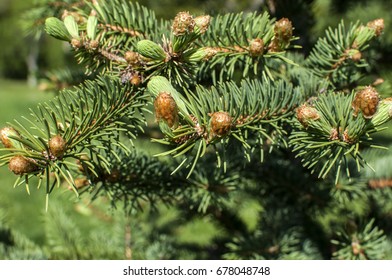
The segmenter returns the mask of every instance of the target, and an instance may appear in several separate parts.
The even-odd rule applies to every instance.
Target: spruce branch
[[[390,108],[390,104],[389,100],[379,101],[377,93],[375,102],[372,95],[363,95],[363,90],[350,95],[346,95],[340,92],[336,93],[331,91],[312,100],[311,103],[305,103],[296,109],[298,123],[297,128],[290,136],[290,143],[293,149],[302,160],[304,166],[308,168],[314,172],[318,172],[319,178],[325,178],[331,170],[335,171],[336,184],[337,183],[341,169],[346,168],[347,175],[350,176],[350,172],[348,168],[348,162],[350,157],[355,160],[358,171],[367,163],[360,152],[364,145],[375,148],[379,147],[373,144],[370,134],[374,133],[380,130],[382,125],[386,123],[391,117],[389,112]]]
[[[46,191],[48,195],[55,185],[59,186],[62,178],[78,192],[71,171],[76,166],[73,160],[78,159],[88,151],[95,154],[102,149],[106,149],[104,143],[112,141],[118,142],[121,132],[133,139],[138,130],[142,129],[142,119],[135,114],[142,112],[146,100],[142,93],[130,85],[126,86],[121,85],[119,81],[115,81],[107,77],[100,77],[93,81],[87,81],[82,85],[72,90],[63,91],[59,96],[52,101],[39,105],[36,110],[31,110],[31,119],[24,118],[24,123],[17,121],[12,125],[18,134],[7,132],[6,137],[21,144],[1,149],[2,154],[0,158],[2,166],[8,164],[12,172],[25,178],[26,187],[28,188],[28,179],[36,175],[39,179],[39,186],[42,181],[46,181]],[[86,166],[94,172],[92,164]],[[119,144],[118,146],[128,151],[124,145]],[[3,144],[6,139],[2,138]]]
[[[366,225],[353,232],[349,229],[345,231],[337,232],[337,238],[332,240],[332,244],[336,245],[336,250],[333,254],[333,257],[340,260],[345,259],[356,260],[360,259],[364,260],[369,259],[377,259],[379,260],[383,258],[385,245],[386,237],[383,231],[374,225],[375,220],[371,219]]]
[[[270,17],[266,12],[262,14],[254,13],[243,14],[245,13],[219,15],[211,19],[211,24],[205,35],[201,39],[200,46],[206,47],[211,55],[207,56],[199,72],[199,76],[203,79],[203,73],[211,73],[214,81],[224,81],[233,77],[240,68],[243,72],[243,77],[251,75],[256,76],[264,70],[269,71],[266,61],[277,59],[292,63],[289,59],[285,58],[284,53],[289,46],[291,41],[298,39],[292,36],[292,26],[283,26],[286,30],[285,36],[280,36],[282,27]]]
[[[100,154],[91,154],[91,157],[86,160],[95,167],[93,172],[87,168],[85,168],[87,161],[81,161],[80,166],[79,176],[86,184],[81,186],[80,193],[89,192],[93,201],[101,196],[106,196],[113,207],[117,207],[118,204],[122,204],[123,209],[128,213],[135,213],[135,211],[143,211],[147,205],[152,208],[157,207],[158,202],[169,204],[173,203],[178,195],[180,190],[184,189],[189,183],[184,180],[182,174],[171,175],[170,165],[155,158],[134,150],[127,152],[120,147],[108,144],[112,146],[110,149],[102,150]]]
[[[376,29],[368,26],[364,26],[358,22],[351,23],[347,28],[343,21],[335,29],[329,28],[326,32],[325,37],[319,39],[310,54],[306,60],[306,66],[310,69],[317,75],[326,79],[337,89],[346,89],[350,90],[355,88],[359,79],[363,77],[363,71],[361,70],[369,66],[362,53],[368,48],[370,43],[376,38]]]
[[[178,124],[173,127],[169,127],[167,118],[159,118],[159,124],[166,138],[153,140],[166,145],[174,145],[174,148],[159,155],[172,155],[176,157],[185,154],[193,154],[190,152],[197,152],[190,164],[190,174],[196,164],[197,160],[205,154],[208,146],[227,146],[230,141],[236,141],[242,146],[245,156],[249,159],[249,154],[253,152],[254,146],[259,148],[261,155],[263,151],[263,146],[266,141],[277,143],[275,136],[282,140],[285,133],[281,124],[289,120],[298,101],[302,99],[302,95],[298,89],[293,89],[292,85],[282,80],[273,82],[265,76],[262,81],[256,80],[244,80],[239,87],[234,82],[222,83],[210,89],[198,86],[194,92],[186,92],[181,94],[175,90],[164,77],[154,77],[148,84],[148,88],[154,99],[158,98],[164,91],[173,97],[174,106],[170,107],[165,103],[163,108],[154,108],[160,112],[166,110],[166,114],[172,119],[172,114],[179,118]],[[254,138],[256,139],[253,147],[248,143]],[[224,158],[222,166],[226,165]],[[171,109],[178,108],[178,112]],[[220,163],[220,156],[217,157]]]

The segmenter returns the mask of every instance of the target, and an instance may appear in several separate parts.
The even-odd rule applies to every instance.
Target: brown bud
[[[251,41],[249,45],[249,54],[254,57],[262,55],[264,51],[264,41],[260,38],[256,38]]]
[[[71,44],[73,48],[78,49],[82,47],[83,46],[83,42],[79,39],[74,38],[71,40]]]
[[[172,26],[172,30],[174,35],[177,36],[185,35],[194,31],[195,22],[193,18],[189,13],[190,12],[179,12],[174,19]]]
[[[318,112],[316,108],[313,107],[306,104],[303,104],[296,109],[296,114],[297,118],[302,125],[306,128],[309,124],[312,119],[314,121],[319,119],[320,117]]]
[[[139,65],[140,63],[140,57],[138,53],[136,52],[131,51],[127,51],[124,55],[125,60],[127,61],[129,65],[134,66]]]
[[[359,111],[361,111],[364,118],[372,118],[373,116],[376,112],[378,107],[379,101],[379,95],[377,91],[372,87],[371,86],[367,86],[362,90],[357,92],[352,103],[352,107],[354,111],[354,116],[357,116]]]
[[[229,113],[225,112],[213,112],[215,113],[211,114],[211,118],[210,127],[212,136],[223,136],[227,135],[230,131],[232,127],[232,118]]]
[[[115,169],[114,169],[110,171],[112,172],[111,173],[106,175],[106,178],[107,182],[111,183],[115,183],[119,181],[121,177],[121,174],[119,170]]]
[[[384,19],[380,18],[378,19],[376,19],[367,23],[367,27],[368,27],[374,30],[376,36],[380,36],[383,31],[385,27],[384,23]]]
[[[9,163],[9,170],[13,172],[14,174],[19,175],[27,174],[32,173],[38,170],[38,166],[35,163],[33,159],[27,158],[23,156],[15,156],[13,157],[12,157]]]
[[[83,177],[85,178],[76,178],[74,181],[76,188],[79,189],[84,187],[90,185],[90,184],[87,178]]]
[[[4,128],[0,130],[0,139],[5,148],[16,148],[15,145],[16,140],[9,138],[9,136],[18,137],[19,139],[20,135],[14,128],[10,127],[4,127]]]
[[[89,43],[89,48],[93,50],[97,49],[99,46],[99,41],[95,40],[91,40]]]
[[[138,73],[134,73],[131,77],[130,79],[130,83],[135,86],[139,86],[142,82],[142,78],[141,77]]]
[[[156,98],[154,102],[155,113],[156,115],[156,119],[158,122],[162,120],[166,121],[169,127],[177,126],[178,122],[178,108],[176,103],[173,97],[167,92],[160,92]]]
[[[292,24],[290,20],[286,18],[282,18],[275,23],[274,30],[275,38],[276,38],[280,41],[287,43],[289,42],[293,34],[293,28]]]
[[[66,142],[60,135],[56,135],[49,140],[49,149],[52,155],[57,158],[62,158],[66,150]]]

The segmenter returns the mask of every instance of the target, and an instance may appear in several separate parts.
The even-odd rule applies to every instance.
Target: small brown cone
[[[232,126],[232,118],[229,113],[225,112],[214,112],[211,116],[210,128],[212,136],[224,136],[228,134],[231,130]]]
[[[60,135],[56,135],[49,140],[49,149],[52,155],[57,158],[61,158],[63,157],[66,150],[66,141]]]
[[[178,125],[178,108],[176,103],[173,97],[167,92],[160,92],[156,98],[154,102],[155,113],[156,115],[156,119],[158,122],[162,120],[166,121],[169,127],[173,127]]]
[[[34,172],[38,170],[38,166],[36,165],[32,159],[27,158],[23,156],[15,156],[13,157],[12,157],[9,163],[9,170],[13,172],[14,174],[19,175],[28,174]]]
[[[380,99],[378,93],[373,87],[369,86],[367,87],[366,87],[362,90],[357,92],[352,103],[352,107],[354,111],[354,116],[358,115],[359,111],[361,111],[363,116],[368,119],[372,118],[375,113],[376,113]]]

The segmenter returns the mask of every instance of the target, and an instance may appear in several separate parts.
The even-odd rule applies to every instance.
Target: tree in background
[[[121,258],[172,259],[391,259],[391,176],[388,164],[392,155],[378,141],[377,134],[392,117],[392,103],[389,86],[380,75],[386,69],[377,65],[380,58],[378,53],[389,41],[381,42],[386,22],[377,15],[365,22],[334,22],[316,42],[309,36],[311,23],[319,21],[317,16],[306,21],[279,16],[286,11],[296,14],[292,1],[265,1],[269,11],[229,13],[209,15],[178,12],[173,19],[158,19],[153,11],[135,2],[124,0],[83,2],[63,1],[64,6],[46,5],[45,12],[52,9],[56,17],[46,17],[44,31],[58,40],[68,42],[77,61],[86,72],[62,71],[52,74],[57,85],[76,85],[60,92],[56,98],[31,110],[31,116],[14,122],[1,130],[1,165],[6,165],[17,177],[15,185],[25,185],[28,192],[33,181],[46,192],[48,213],[46,220],[49,251],[15,242],[4,247],[5,252],[17,252],[20,259],[29,248],[36,248],[31,258]],[[65,185],[82,199],[87,197],[113,207],[116,232],[105,229],[85,237],[58,207],[50,208],[49,198],[53,192]],[[338,6],[332,1],[297,1],[295,8],[308,14],[312,6],[317,11]],[[95,216],[106,217],[98,208],[88,208]],[[305,37],[297,37],[295,25],[297,21]],[[6,227],[4,236],[14,236]],[[153,157],[146,147],[154,150]]]

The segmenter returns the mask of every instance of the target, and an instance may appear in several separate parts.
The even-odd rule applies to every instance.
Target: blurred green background
[[[392,78],[392,21],[391,16],[392,0],[376,0],[372,1],[360,0],[255,0],[251,1],[239,0],[190,0],[186,1],[174,0],[141,0],[140,3],[154,9],[158,17],[170,19],[179,11],[189,11],[194,14],[208,13],[212,15],[223,12],[254,11],[269,10],[275,18],[287,17],[292,20],[295,27],[295,34],[300,37],[299,44],[303,45],[303,52],[309,52],[316,39],[322,35],[328,26],[336,27],[341,19],[366,22],[381,17],[385,19],[385,33],[373,51],[371,64],[375,78],[382,77],[385,81],[383,96],[392,96],[391,84]],[[38,86],[40,80],[47,71],[75,64],[66,45],[43,34],[31,33],[31,27],[40,28],[31,19],[31,9],[43,1],[23,0],[0,0],[0,127],[5,126],[7,122],[29,114],[29,108],[54,97],[55,93],[40,91]],[[15,177],[3,166],[0,170],[0,217],[5,219],[9,227],[21,233],[39,245],[45,245],[44,221],[49,216],[45,211],[45,194],[43,190],[31,190],[31,195],[27,194],[23,186],[13,188]],[[72,192],[65,188],[54,192],[49,204],[60,205],[78,227],[82,236],[95,227],[112,226],[114,222],[108,215],[91,215],[100,211],[107,212],[108,206],[89,205],[83,200],[77,201]],[[213,224],[209,224],[203,217],[200,220],[178,229],[178,236],[186,243],[208,243],[212,236],[218,234]],[[390,128],[377,137],[390,143],[392,133]],[[175,217],[175,212],[166,211],[166,220]],[[192,239],[197,231],[197,240]],[[252,209],[246,216],[251,217]]]

